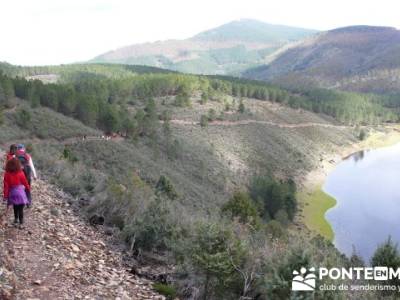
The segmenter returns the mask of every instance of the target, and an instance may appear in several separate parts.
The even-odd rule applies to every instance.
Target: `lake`
[[[386,240],[390,235],[395,242],[400,242],[400,143],[393,146],[373,150],[357,152],[342,161],[328,176],[323,187],[324,191],[335,198],[337,202],[336,206],[327,211],[325,217],[331,225],[335,234],[334,243],[339,250],[347,255],[351,255],[354,249],[368,263],[377,246]]]

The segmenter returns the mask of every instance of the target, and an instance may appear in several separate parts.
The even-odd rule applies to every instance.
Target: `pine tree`
[[[238,112],[243,113],[245,112],[245,106],[242,99],[241,99],[239,104],[238,111]]]

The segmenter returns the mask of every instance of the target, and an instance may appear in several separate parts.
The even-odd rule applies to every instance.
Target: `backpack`
[[[30,158],[28,154],[24,151],[19,150],[16,154],[16,158],[20,161],[23,171],[28,181],[29,183],[31,179],[31,169],[29,163]]]

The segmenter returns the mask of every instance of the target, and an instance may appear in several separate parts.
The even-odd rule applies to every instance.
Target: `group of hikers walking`
[[[27,152],[23,144],[14,144],[10,146],[9,152],[6,154],[5,161],[5,171],[3,181],[3,199],[6,203],[7,207],[6,206],[5,216],[7,216],[10,207],[13,206],[14,214],[14,226],[18,226],[20,229],[24,229],[24,206],[28,208],[32,205],[31,184],[32,176],[35,180],[37,177],[36,171],[31,157]]]

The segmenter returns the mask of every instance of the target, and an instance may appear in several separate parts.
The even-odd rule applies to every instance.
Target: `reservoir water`
[[[342,161],[328,176],[323,187],[324,191],[336,199],[337,204],[326,213],[325,217],[331,225],[335,234],[334,242],[339,251],[351,256],[353,249],[368,263],[377,246],[391,236],[393,241],[400,243],[400,143],[393,146],[373,150],[357,152]]]

